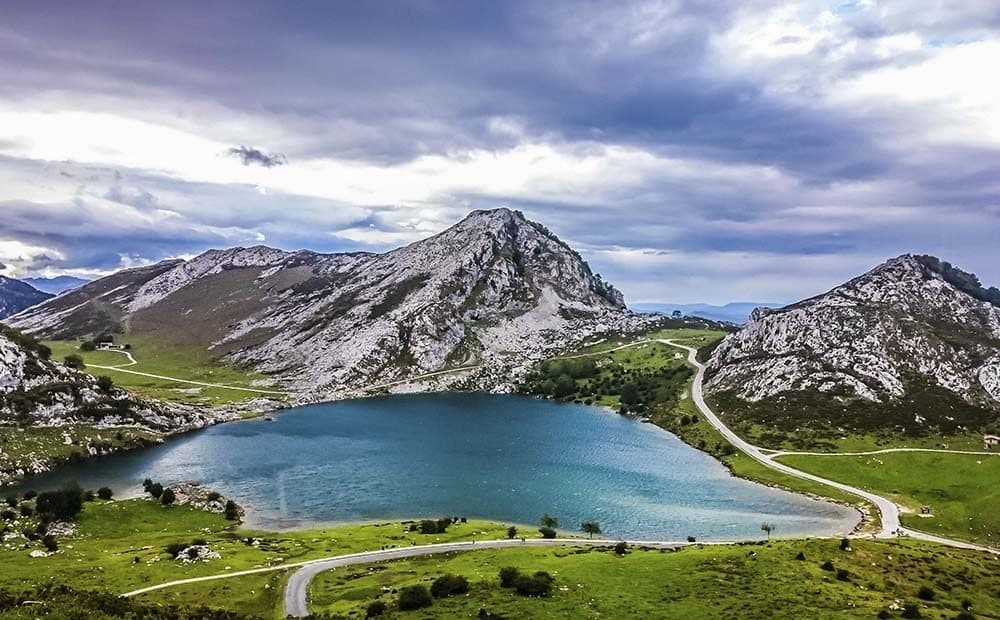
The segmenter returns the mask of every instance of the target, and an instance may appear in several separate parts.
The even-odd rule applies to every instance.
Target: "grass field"
[[[1000,547],[1000,456],[985,456],[933,453],[906,452],[861,456],[785,456],[778,459],[802,470],[867,489],[890,497],[910,511],[902,517],[903,525],[932,533]],[[919,517],[920,508],[925,505],[931,507],[934,517]]]
[[[412,542],[419,544],[505,537],[507,525],[477,520],[454,524],[443,535],[406,532],[402,522],[336,526],[278,533],[243,529],[219,515],[183,506],[164,507],[154,501],[132,500],[87,503],[79,517],[77,535],[60,541],[60,551],[46,558],[29,558],[29,552],[43,546],[18,537],[0,544],[0,589],[31,590],[48,583],[66,584],[78,589],[100,590],[118,594],[167,581],[275,565],[381,548],[385,545],[409,546]],[[284,572],[190,586],[185,590],[166,590],[143,595],[146,601],[194,604],[204,601],[227,601],[226,608],[271,615],[275,608],[265,584],[284,580]],[[200,537],[223,558],[209,562],[186,565],[171,558],[163,549],[170,543],[186,543]],[[7,523],[10,532],[20,531],[18,523]],[[250,536],[260,541],[255,547],[244,541]],[[198,590],[200,598],[189,598],[191,589]],[[524,528],[525,535],[532,535],[533,529]]]
[[[119,342],[131,344],[131,352],[138,363],[124,368],[130,370],[194,381],[249,388],[269,389],[267,387],[255,386],[252,382],[266,377],[249,371],[220,363],[207,352],[193,347],[179,347],[160,343],[153,339],[142,335],[126,335],[119,338]],[[257,398],[265,395],[223,388],[197,386],[110,370],[87,367],[89,374],[109,376],[120,386],[139,395],[165,400],[195,404],[216,405]],[[87,365],[115,366],[127,363],[129,359],[124,354],[108,351],[81,352],[77,341],[46,341],[53,352],[53,359],[60,360],[70,354],[81,355]],[[266,395],[272,399],[280,395]]]
[[[851,541],[852,551],[841,551],[836,540],[803,540],[754,545],[701,546],[670,552],[633,550],[619,558],[608,549],[534,549],[484,550],[341,569],[320,574],[311,586],[312,612],[327,612],[336,617],[363,617],[365,606],[377,598],[389,604],[392,618],[446,618],[476,617],[480,609],[507,618],[872,618],[896,604],[915,603],[924,618],[955,618],[966,602],[975,612],[992,618],[1000,613],[1000,560],[984,554],[940,548],[911,541]],[[463,575],[471,582],[468,594],[434,600],[430,608],[402,613],[396,609],[394,590],[419,583],[429,587],[434,578],[447,573]],[[542,569],[555,577],[553,593],[547,598],[528,598],[498,586],[498,570],[509,565],[529,574]],[[919,592],[925,586],[933,591],[933,601],[920,600]],[[829,559],[834,570],[820,568]]]

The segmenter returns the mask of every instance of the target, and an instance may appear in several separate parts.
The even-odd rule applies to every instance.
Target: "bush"
[[[37,492],[33,490],[29,490],[24,493],[23,498],[24,500],[29,501],[37,497]]]
[[[58,542],[55,536],[48,534],[43,537],[42,542],[43,544],[49,552],[54,552],[58,550]]]
[[[512,525],[507,528],[507,535],[508,539],[514,539],[517,535],[517,527]]]
[[[81,370],[86,367],[83,359],[80,355],[72,354],[65,356],[64,360],[64,364],[68,367],[74,369]]]
[[[916,604],[909,603],[905,603],[902,612],[901,617],[910,620],[914,620],[922,618],[919,608]]]
[[[103,500],[108,501],[106,500],[111,500],[113,496],[113,492],[110,488],[105,486],[100,488],[97,492],[98,497]]]
[[[365,618],[374,618],[383,615],[388,609],[387,605],[382,601],[375,600],[366,607]]]
[[[843,537],[840,543],[840,547],[839,547],[841,551],[850,551],[851,549],[850,543],[849,539]]]
[[[925,601],[931,601],[935,600],[936,596],[935,591],[931,588],[927,586],[922,586],[918,592],[918,598]]]
[[[235,520],[239,519],[239,514],[238,507],[233,500],[228,500],[225,507],[224,515],[225,519],[230,520]]]
[[[173,490],[169,488],[163,489],[160,499],[161,503],[166,506],[173,504],[176,500],[176,496]]]
[[[795,559],[797,560],[804,561],[806,558],[804,552],[800,551],[796,556]]]
[[[208,493],[207,498],[208,501],[217,501],[221,499],[222,497],[220,493],[213,491]]]
[[[540,571],[531,576],[521,575],[516,578],[514,582],[514,586],[518,594],[526,596],[548,596],[551,590],[552,584],[554,580],[548,573]]]
[[[34,515],[34,510],[30,506],[26,505],[20,505],[19,510],[20,514],[25,517],[30,517]]]
[[[835,568],[832,562],[828,560],[827,560],[819,567],[823,570],[831,572],[835,570]]]
[[[426,587],[419,585],[405,587],[401,590],[398,605],[401,610],[414,610],[430,606],[432,603],[432,598]]]
[[[5,510],[0,513],[0,519],[7,521],[12,521],[17,518],[17,514],[10,510]]]
[[[83,493],[83,501],[90,502],[94,501],[95,497],[95,491],[87,489]]]
[[[696,537],[692,536],[688,536],[687,538],[687,542],[691,543],[695,543],[696,541]]]
[[[614,548],[614,553],[619,556],[623,556],[626,555],[628,547],[627,543],[624,541],[619,541]]]
[[[513,587],[517,578],[520,576],[520,572],[516,567],[502,567],[499,572],[500,586],[504,588]]]
[[[467,592],[469,588],[468,580],[463,576],[447,574],[437,578],[433,583],[430,590],[432,595],[436,598],[441,598]]]
[[[114,388],[114,384],[113,380],[109,377],[105,376],[101,376],[97,378],[97,385],[100,390],[106,393],[110,393]]]
[[[165,551],[170,554],[175,559],[180,553],[182,551],[190,545],[183,543],[172,543],[165,546]]]
[[[77,485],[73,483],[62,490],[46,492],[39,495],[36,500],[36,508],[39,513],[48,515],[60,519],[73,519],[83,508],[83,490]]]
[[[144,485],[146,492],[150,494],[154,499],[159,499],[164,491],[162,484],[149,482],[151,483],[147,486]]]
[[[5,501],[8,506],[12,508],[17,506],[18,505],[18,501],[16,497],[14,496],[6,496]]]
[[[849,572],[845,569],[838,569],[836,572],[836,578],[841,581],[850,581]]]
[[[538,529],[542,536],[542,537],[548,539],[552,539],[556,538],[557,531],[550,527],[542,527]]]
[[[91,352],[96,350],[96,343],[91,340],[86,340],[81,343],[79,347],[81,351],[87,352]]]

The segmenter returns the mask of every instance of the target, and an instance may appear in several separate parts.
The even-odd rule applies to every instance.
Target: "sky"
[[[17,277],[67,274],[87,277],[214,248],[263,244],[288,249],[384,251],[439,232],[472,210],[509,206],[552,229],[633,302],[787,302],[817,294],[900,253],[932,253],[979,275],[986,285],[1000,284],[1000,7],[994,0],[835,1],[671,0],[660,2],[489,2],[401,0],[394,2],[15,2],[4,5],[0,36],[0,273]]]

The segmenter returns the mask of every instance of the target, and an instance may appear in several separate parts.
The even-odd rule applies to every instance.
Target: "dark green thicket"
[[[961,270],[946,261],[942,261],[936,257],[927,255],[916,257],[919,262],[933,272],[940,274],[943,279],[962,291],[978,299],[1000,307],[1000,290],[995,287],[984,288],[975,274]]]
[[[147,605],[109,593],[75,590],[61,585],[44,587],[32,592],[14,592],[0,591],[0,611],[4,618],[15,620],[41,618],[61,618],[77,620],[99,620],[114,619],[133,620],[143,618],[156,618],[160,620],[248,620],[254,617],[237,613],[200,607],[179,607],[171,605]]]

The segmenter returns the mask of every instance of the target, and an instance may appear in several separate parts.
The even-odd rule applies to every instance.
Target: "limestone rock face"
[[[578,254],[544,227],[507,208],[475,212],[438,235],[386,253],[320,254],[306,251],[290,252],[264,247],[213,250],[187,261],[173,261],[108,276],[13,317],[12,325],[48,337],[76,337],[103,329],[148,334],[167,342],[203,348],[224,359],[271,375],[277,385],[314,399],[335,397],[347,390],[386,383],[456,367],[488,365],[509,368],[541,356],[542,352],[603,329],[614,329],[635,319],[625,308],[622,293],[593,273]]]
[[[742,329],[728,337],[714,352],[709,363],[706,393],[731,392],[748,401],[758,401],[794,390],[819,391],[877,403],[905,395],[908,378],[917,377],[943,387],[972,405],[1000,410],[1000,290],[983,288],[975,277],[931,256],[904,255],[893,259],[827,293],[777,310],[756,310]]]

